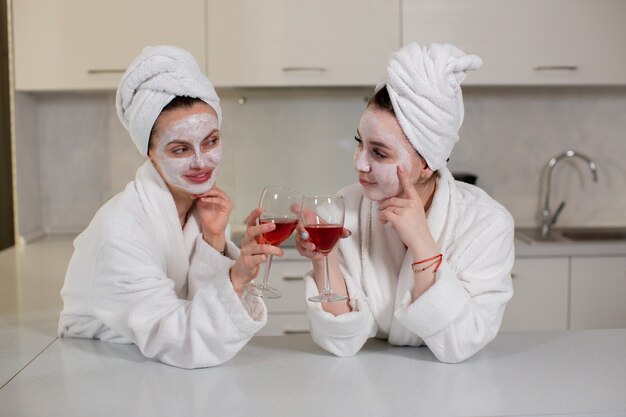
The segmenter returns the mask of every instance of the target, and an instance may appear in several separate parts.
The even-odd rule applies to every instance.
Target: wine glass
[[[342,196],[314,196],[305,198],[301,216],[303,224],[309,236],[309,240],[315,245],[315,250],[324,255],[324,287],[322,291],[319,295],[308,298],[309,301],[318,302],[331,302],[345,300],[349,297],[336,294],[332,291],[330,284],[330,279],[327,255],[330,253],[340,238],[343,227],[345,210],[344,205],[344,201]]]
[[[258,243],[279,246],[290,236],[296,227],[299,221],[299,215],[302,207],[303,195],[297,192],[287,188],[278,186],[266,186],[263,190],[260,201],[259,206],[262,210],[259,220],[260,224],[273,223],[277,226],[270,232],[264,233],[257,237]],[[260,285],[254,282],[249,284],[245,287],[245,291],[256,296],[266,298],[277,298],[281,297],[280,291],[268,285],[269,274],[273,257],[270,253],[267,259],[263,279]]]

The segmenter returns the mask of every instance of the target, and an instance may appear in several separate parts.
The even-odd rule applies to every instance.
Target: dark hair
[[[162,109],[160,115],[166,112],[174,110],[180,108],[191,108],[194,104],[199,103],[204,103],[204,101],[198,98],[191,97],[187,96],[176,96]],[[152,148],[152,137],[155,132],[156,120],[151,130],[150,134],[148,146],[148,151]]]
[[[390,112],[391,114],[395,115],[395,113],[386,85],[385,85],[377,91],[374,95],[369,98],[367,105],[369,107],[373,107]]]
[[[374,95],[369,98],[367,105],[367,107],[371,107],[385,111],[387,111],[395,116],[395,111],[387,89],[385,85],[377,91]],[[416,149],[416,153],[420,156],[420,158],[424,159],[419,153]],[[429,178],[435,178],[434,175]]]

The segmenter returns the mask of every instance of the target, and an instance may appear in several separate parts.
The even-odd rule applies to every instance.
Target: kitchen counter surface
[[[543,257],[566,256],[626,256],[626,241],[622,241],[608,242],[604,241],[588,242],[570,242],[566,241],[548,242],[537,242],[529,243],[516,237],[515,242],[515,253],[516,257]]]
[[[195,370],[183,370],[145,359],[135,346],[110,344],[92,340],[57,339],[0,390],[0,416],[111,416],[122,415],[145,416],[404,416],[496,416],[545,415],[626,416],[626,329],[565,332],[502,333],[477,355],[461,364],[445,364],[438,362],[427,348],[394,347],[381,340],[370,340],[359,354],[351,358],[337,358],[317,347],[308,335],[272,337],[256,337],[233,359],[219,367]]]

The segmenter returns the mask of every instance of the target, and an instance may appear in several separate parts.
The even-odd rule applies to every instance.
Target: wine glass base
[[[253,282],[247,285],[244,290],[247,293],[258,297],[271,299],[280,298],[282,295],[280,291],[268,285],[257,284]]]
[[[316,296],[308,298],[309,301],[314,302],[323,302],[321,303],[330,302],[334,302],[346,300],[349,298],[346,296],[344,296],[333,293],[323,293]]]

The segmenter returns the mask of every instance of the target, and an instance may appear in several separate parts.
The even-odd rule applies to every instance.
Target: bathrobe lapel
[[[420,339],[394,318],[394,312],[410,303],[410,291],[413,287],[412,256],[391,224],[381,224],[378,219],[378,205],[364,198],[360,212],[360,221],[363,226],[363,234],[361,240],[362,269],[363,267],[362,284],[367,295],[368,303],[379,329],[378,337],[388,337],[391,342],[398,345],[417,345]],[[446,229],[446,224],[452,224],[449,218],[454,212],[452,197],[455,183],[447,168],[442,168],[439,173],[435,195],[427,216],[429,227],[439,248],[443,253],[449,244],[450,231]],[[394,300],[393,304],[388,301]]]
[[[199,232],[199,226],[194,216],[190,215],[184,231],[181,227],[173,197],[160,175],[156,170],[151,161],[148,160],[138,171],[135,184],[141,204],[147,216],[149,224],[161,249],[167,276],[174,281],[176,294],[183,299],[187,294],[187,276],[193,243]]]

